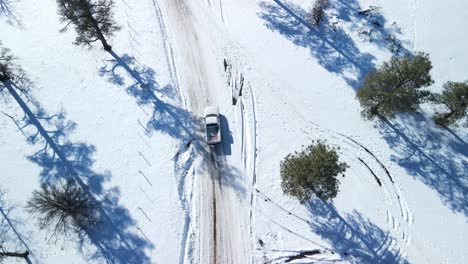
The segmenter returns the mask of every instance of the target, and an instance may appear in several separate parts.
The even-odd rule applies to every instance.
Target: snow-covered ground
[[[468,144],[468,131],[463,128],[447,130],[437,128],[430,119],[432,107],[424,104],[419,115],[402,115],[387,123],[362,119],[355,93],[368,70],[390,58],[389,37],[402,45],[400,52],[423,51],[429,53],[434,67],[431,73],[435,81],[430,90],[439,91],[444,82],[466,80],[468,38],[462,32],[468,25],[468,1],[440,0],[330,0],[327,24],[318,29],[308,27],[304,15],[314,1],[260,0],[116,0],[115,19],[122,28],[111,40],[113,51],[107,54],[97,42],[91,49],[71,45],[76,35],[72,28],[62,34],[55,1],[14,0],[8,13],[0,13],[0,41],[13,52],[32,82],[30,97],[0,86],[0,188],[3,192],[0,205],[0,230],[6,237],[9,250],[30,251],[29,262],[36,263],[356,263],[468,263]],[[67,177],[79,178],[101,204],[102,228],[80,239],[72,236],[66,240],[49,240],[48,231],[39,229],[36,220],[24,209],[28,200],[40,184]],[[340,148],[340,158],[351,166],[341,181],[339,195],[331,202],[313,201],[305,205],[283,194],[280,186],[279,165],[284,156],[317,139],[322,139]],[[204,144],[200,120],[204,106],[218,105],[222,114],[223,145],[210,148]],[[362,16],[357,13],[372,6],[380,7],[378,15]],[[362,33],[373,29],[372,40]],[[24,262],[10,257],[5,263]],[[383,27],[375,27],[374,20],[379,21]]]

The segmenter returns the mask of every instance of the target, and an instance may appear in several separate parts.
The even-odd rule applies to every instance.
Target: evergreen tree
[[[450,82],[445,83],[443,87],[444,89],[442,94],[434,96],[436,102],[444,105],[448,110],[448,112],[438,113],[433,117],[436,124],[443,126],[454,125],[461,119],[467,119],[468,98],[468,81],[462,82]],[[464,125],[468,127],[468,119]]]
[[[357,97],[364,109],[363,114],[365,117],[370,118],[379,115],[386,117],[393,117],[396,113],[403,112],[415,112],[419,104],[430,98],[430,92],[419,89],[431,85],[433,81],[429,73],[432,67],[428,54],[424,53],[417,53],[403,57],[392,57],[390,61],[385,63],[378,69],[373,69],[366,77],[363,84],[357,93]]]
[[[2,43],[0,41],[0,82],[4,82],[11,79],[13,77],[14,67],[12,62],[14,59],[13,55],[11,53],[10,49],[3,47],[2,48]]]
[[[59,183],[54,185],[50,184],[43,184],[40,190],[33,191],[33,196],[28,202],[27,207],[29,211],[39,217],[39,224],[41,228],[52,228],[52,233],[51,237],[55,237],[60,234],[65,236],[71,231],[78,233],[87,229],[96,223],[95,208],[96,206],[92,198],[79,186],[72,179],[59,181]]]
[[[302,202],[310,200],[314,195],[321,199],[326,200],[336,197],[338,190],[339,181],[336,176],[344,173],[348,165],[343,162],[339,162],[336,149],[329,146],[323,141],[315,141],[302,152],[287,155],[280,165],[280,172],[282,180],[281,185],[284,193],[297,198]]]
[[[28,95],[32,84],[30,80],[27,77],[23,69],[18,65],[13,62],[17,59],[12,54],[10,49],[3,47],[0,41],[0,87],[9,82],[15,82],[15,88],[23,93],[23,94]]]
[[[316,0],[308,14],[308,19],[309,23],[313,26],[318,26],[322,22],[325,17],[325,9],[328,5],[328,0]]]
[[[58,12],[61,17],[61,21],[67,23],[65,27],[60,31],[65,31],[70,24],[74,24],[78,36],[73,44],[87,46],[96,41],[101,41],[105,50],[111,50],[112,47],[107,43],[106,37],[110,37],[116,31],[120,29],[113,19],[114,13],[113,15],[114,1],[112,0],[57,0],[58,6]]]

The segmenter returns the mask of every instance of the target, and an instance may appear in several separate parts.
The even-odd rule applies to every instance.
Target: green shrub
[[[297,198],[302,202],[306,202],[315,196],[323,200],[327,200],[336,197],[338,190],[339,181],[336,176],[344,173],[348,165],[343,162],[339,162],[336,148],[331,147],[323,141],[315,141],[309,146],[302,151],[287,155],[280,165],[281,169],[282,187],[284,193]]]

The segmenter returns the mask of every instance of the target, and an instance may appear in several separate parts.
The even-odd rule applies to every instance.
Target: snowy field
[[[98,42],[89,49],[73,45],[76,34],[72,27],[62,34],[55,0],[0,0],[7,8],[0,11],[0,41],[11,50],[31,81],[28,96],[0,84],[0,230],[10,251],[30,251],[27,263],[376,263],[468,263],[468,129],[462,128],[440,129],[432,122],[433,106],[423,105],[418,114],[398,116],[388,122],[363,120],[355,93],[367,72],[396,54],[420,51],[429,53],[433,66],[431,91],[438,92],[446,81],[465,81],[468,62],[468,38],[464,32],[468,25],[468,2],[459,0],[330,0],[326,25],[312,29],[304,20],[313,0],[115,0],[115,19],[121,28],[110,40],[112,52],[105,52]],[[101,228],[80,237],[54,240],[25,209],[27,202],[42,183],[52,183],[69,176],[79,180],[100,204]],[[341,182],[339,195],[331,202],[313,201],[305,205],[283,194],[280,184],[279,165],[283,157],[320,138],[339,148],[340,159],[351,165]],[[205,146],[200,121],[204,107],[209,104],[218,105],[222,116],[223,144],[214,148]],[[380,7],[374,16],[363,16],[358,13],[373,6]],[[24,259],[6,258],[3,263],[24,263]],[[402,45],[399,51],[392,49],[389,39]],[[362,32],[374,30],[370,38]],[[375,28],[374,20],[382,24]]]

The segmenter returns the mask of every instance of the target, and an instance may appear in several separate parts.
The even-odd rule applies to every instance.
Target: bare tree
[[[106,37],[110,37],[116,31],[120,29],[116,24],[113,18],[114,14],[113,15],[114,0],[57,0],[58,8],[58,12],[61,17],[61,21],[68,23],[60,31],[65,31],[70,24],[74,24],[78,36],[73,44],[90,46],[92,42],[101,41],[105,50],[107,51],[113,49],[107,42]]]
[[[94,201],[74,180],[69,179],[60,181],[56,184],[43,184],[40,190],[33,191],[33,196],[28,202],[27,207],[29,211],[39,217],[39,224],[42,229],[47,228],[52,229],[51,238],[60,235],[67,236],[69,232],[80,233],[90,228],[96,223],[97,219],[95,212],[96,205]]]
[[[325,17],[325,9],[328,5],[329,4],[328,0],[316,0],[310,11],[308,15],[308,19],[309,23],[313,26],[319,26]]]

